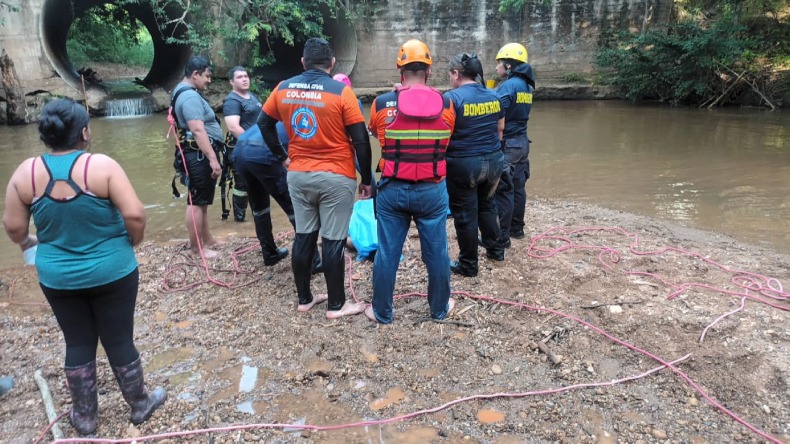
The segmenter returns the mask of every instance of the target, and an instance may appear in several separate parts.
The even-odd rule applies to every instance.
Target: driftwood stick
[[[760,91],[756,84],[748,79],[744,78],[744,81],[751,86],[751,87],[769,106],[772,110],[776,109],[775,105],[764,95],[762,91]],[[737,75],[737,72],[726,66],[720,63],[717,63],[732,73]]]
[[[81,79],[83,96],[85,104],[86,110],[89,114],[89,110],[88,101],[85,83],[85,79],[84,75],[80,74]]]
[[[747,84],[749,84],[752,88],[769,106],[772,110],[776,109],[775,105],[764,95],[762,91],[761,92],[755,83],[748,80],[745,80]]]
[[[548,357],[552,364],[556,365],[560,363],[561,359],[549,349],[547,345],[541,341],[536,341],[537,348]]]
[[[43,376],[41,369],[37,369],[33,376],[40,390],[44,404],[46,414],[51,424],[54,421],[59,417],[55,409],[50,389],[46,380]],[[59,440],[63,438],[63,434],[58,424],[56,423],[51,426],[51,432],[55,440]]]
[[[587,309],[593,309],[607,306],[622,305],[633,305],[640,304],[643,302],[641,301],[622,301],[624,302],[605,303],[593,305],[585,306],[581,306],[578,308]]]
[[[433,322],[441,324],[449,324],[472,328],[475,324],[470,323],[452,320],[446,319],[439,320],[428,317],[423,317],[418,319],[414,323],[414,325],[418,325],[427,322]]]
[[[727,95],[732,88],[742,80],[743,80],[743,76],[748,72],[744,70],[726,89],[722,94],[717,97],[714,101],[707,106],[708,109],[712,109],[717,103]]]

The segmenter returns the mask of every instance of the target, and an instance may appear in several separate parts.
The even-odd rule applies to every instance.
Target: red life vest
[[[398,89],[397,114],[394,120],[385,130],[385,143],[382,147],[382,177],[414,182],[437,180],[446,176],[446,164],[445,155],[452,129],[441,119],[444,108],[444,98],[438,91],[427,86],[418,84]]]

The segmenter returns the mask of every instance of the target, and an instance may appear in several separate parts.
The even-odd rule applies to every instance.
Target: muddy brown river
[[[532,177],[528,182],[528,194],[581,201],[643,215],[674,221],[683,225],[725,233],[739,239],[790,254],[790,112],[752,109],[700,110],[638,105],[614,101],[556,101],[535,103],[530,124]],[[92,151],[109,154],[122,164],[146,207],[148,216],[146,239],[167,240],[184,239],[184,199],[173,199],[171,192],[173,142],[165,140],[167,126],[164,115],[126,119],[92,119]],[[0,177],[5,185],[16,166],[25,158],[39,154],[44,148],[38,139],[37,124],[18,127],[0,126]],[[233,233],[254,236],[252,222],[220,221],[220,203],[218,197],[210,211],[213,231],[220,236]],[[3,234],[0,238],[0,267],[22,263],[19,251]],[[275,230],[285,230],[290,226],[275,204]]]

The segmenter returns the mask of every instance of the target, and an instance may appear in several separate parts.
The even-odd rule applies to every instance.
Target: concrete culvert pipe
[[[332,46],[337,61],[333,73],[341,72],[351,76],[353,70],[356,63],[358,46],[356,31],[354,25],[346,16],[345,10],[341,8],[337,12],[336,17],[332,17],[328,10],[324,10],[324,21],[323,32],[328,38]],[[299,42],[295,46],[290,46],[279,40],[275,39],[270,41],[271,50],[276,60],[275,64],[255,71],[270,86],[275,86],[278,82],[301,73],[303,69],[301,62],[303,42]],[[270,52],[266,42],[262,40],[260,46],[264,55]]]
[[[81,90],[82,84],[80,77],[68,54],[66,44],[69,30],[75,19],[94,7],[115,2],[103,0],[44,0],[40,20],[40,32],[45,53],[53,67],[65,82],[77,90]],[[144,25],[151,35],[154,47],[154,56],[152,64],[146,77],[142,80],[144,85],[150,88],[158,86],[169,87],[183,77],[183,68],[192,54],[188,46],[166,43],[161,35],[180,37],[184,33],[183,26],[159,31],[154,13],[150,6],[142,4],[129,4],[124,6],[125,10]],[[176,16],[177,11],[173,11],[171,15]]]

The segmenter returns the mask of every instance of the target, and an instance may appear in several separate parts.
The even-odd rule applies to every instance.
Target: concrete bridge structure
[[[439,85],[447,81],[442,65],[454,54],[461,51],[477,52],[483,63],[487,77],[494,73],[494,57],[501,44],[516,41],[525,45],[539,85],[549,79],[559,80],[564,72],[584,73],[594,70],[593,60],[603,33],[629,29],[636,32],[668,22],[671,14],[672,0],[533,0],[528,2],[520,14],[504,16],[498,12],[500,0],[389,0],[369,3],[376,5],[371,14],[351,22],[341,12],[336,19],[327,19],[324,32],[330,36],[339,62],[337,70],[349,73],[355,87],[383,87],[396,80],[395,59],[399,44],[410,38],[419,38],[430,45],[437,63],[433,83]],[[18,8],[17,12],[0,9],[3,20],[0,30],[0,49],[4,49],[13,61],[26,94],[44,92],[75,97],[82,97],[80,78],[68,57],[66,40],[69,28],[75,19],[93,6],[113,2],[109,0],[6,0]],[[190,48],[166,43],[157,28],[153,12],[144,6],[128,6],[127,10],[148,28],[154,40],[155,56],[144,83],[154,88],[169,90],[182,76],[184,63],[190,55]],[[300,70],[301,48],[274,47],[278,66],[263,70],[268,80],[275,81]],[[99,100],[102,91],[90,91],[90,100]],[[214,52],[229,50],[219,42]],[[222,0],[204,0],[211,5]],[[5,98],[0,87],[0,103]],[[171,28],[165,34],[179,31]]]

